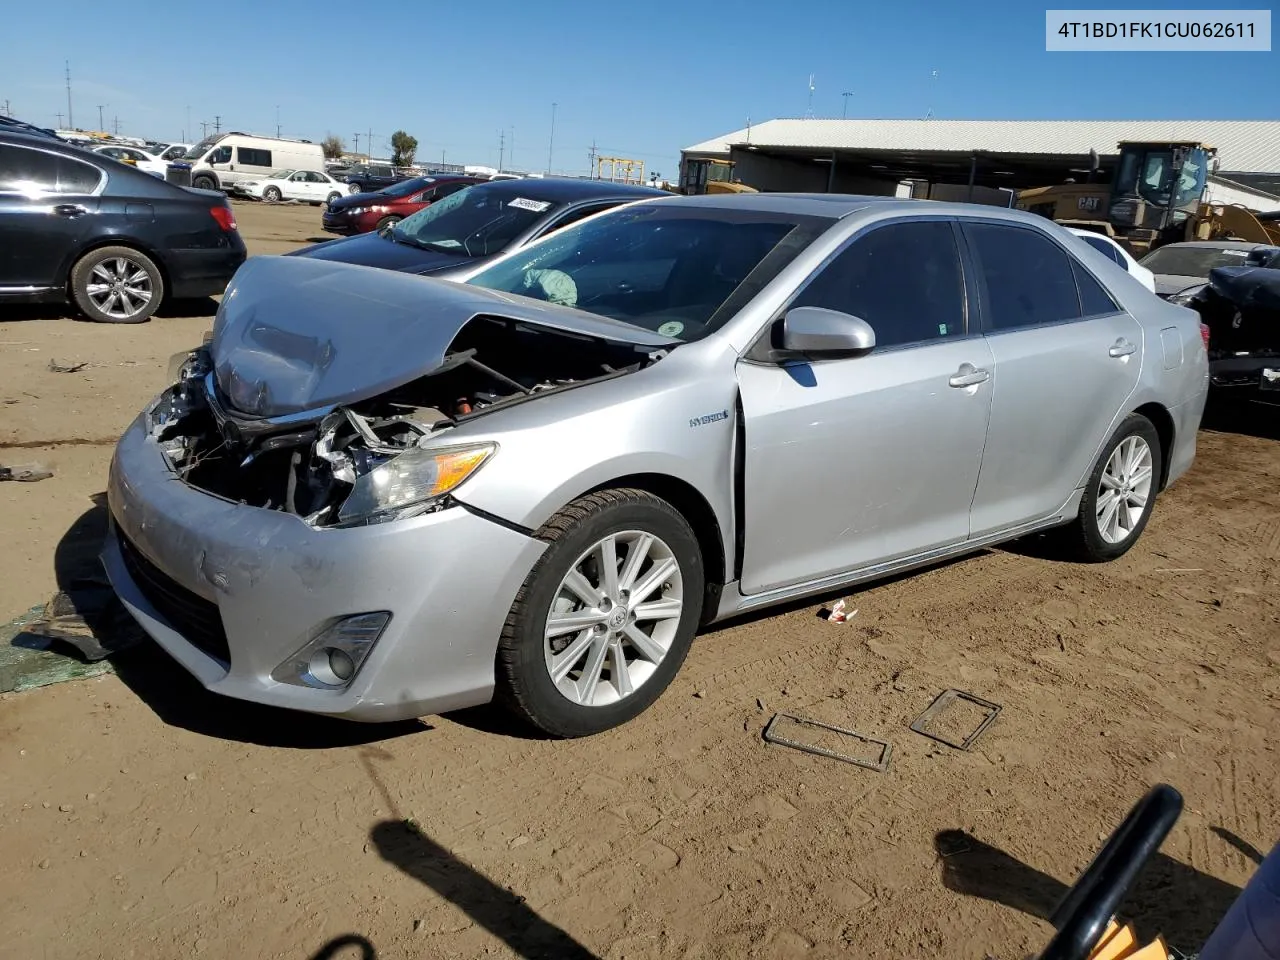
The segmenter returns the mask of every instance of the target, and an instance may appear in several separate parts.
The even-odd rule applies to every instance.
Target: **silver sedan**
[[[222,301],[212,340],[127,430],[114,455],[108,490],[113,526],[103,559],[119,595],[147,632],[209,688],[233,697],[360,720],[400,719],[498,700],[554,736],[588,735],[628,721],[655,701],[675,676],[699,627],[716,620],[867,581],[1054,527],[1063,550],[1084,561],[1110,561],[1134,546],[1160,492],[1191,466],[1208,381],[1203,331],[1194,312],[1164,302],[1076,236],[1040,217],[986,207],[862,197],[763,194],[646,200],[587,219],[449,282],[297,257],[256,257],[242,268]]]

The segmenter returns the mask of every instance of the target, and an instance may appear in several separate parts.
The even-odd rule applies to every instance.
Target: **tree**
[[[328,135],[323,140],[321,145],[324,156],[328,159],[337,159],[341,157],[345,151],[345,145],[342,139],[335,135]]]
[[[412,166],[418,145],[418,140],[401,129],[392,134],[390,140],[393,151],[392,161],[395,166]]]

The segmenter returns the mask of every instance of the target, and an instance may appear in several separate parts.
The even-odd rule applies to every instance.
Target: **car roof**
[[[664,190],[631,184],[624,184],[603,180],[582,180],[558,177],[542,177],[511,180],[487,181],[477,185],[484,190],[561,203],[569,203],[600,198],[624,198],[637,200],[655,197],[668,197],[673,195]]]
[[[1228,250],[1250,250],[1260,247],[1272,246],[1272,244],[1259,242],[1232,240],[1198,240],[1196,241],[1185,241],[1162,245],[1156,249],[1166,249],[1171,247]]]

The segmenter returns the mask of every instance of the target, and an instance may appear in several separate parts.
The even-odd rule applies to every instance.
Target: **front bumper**
[[[322,228],[327,232],[343,235],[356,235],[372,231],[383,214],[371,214],[351,215],[343,213],[332,214],[326,210],[322,217]]]
[[[412,519],[351,529],[315,529],[292,515],[231,502],[195,489],[180,481],[138,417],[120,440],[111,464],[108,499],[113,524],[102,559],[120,599],[143,628],[210,691],[265,704],[364,721],[400,720],[482,704],[492,698],[497,642],[511,604],[545,544],[457,507]],[[390,611],[390,622],[346,690],[316,689],[272,680],[271,673],[337,618],[371,611]]]

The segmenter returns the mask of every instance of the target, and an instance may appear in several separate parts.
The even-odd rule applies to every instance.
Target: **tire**
[[[1150,517],[1159,489],[1163,460],[1160,440],[1156,429],[1148,419],[1138,414],[1130,414],[1120,425],[1102,450],[1088,478],[1077,517],[1063,532],[1065,546],[1073,558],[1085,562],[1104,562],[1116,559],[1126,553],[1140,537]],[[1125,504],[1114,511],[1108,511],[1109,495],[1117,482]],[[1131,470],[1126,469],[1126,459],[1133,454],[1125,451],[1136,451],[1137,463]],[[1126,490],[1143,498],[1139,513],[1133,496],[1126,496]],[[1106,521],[1112,517],[1116,518],[1110,525]]]
[[[279,188],[272,186],[265,189],[263,193],[263,199],[269,202],[279,202],[282,198],[282,194]]]
[[[216,180],[208,176],[198,176],[193,180],[192,185],[194,188],[208,190],[217,190],[218,186]]]
[[[336,200],[340,199],[342,195],[337,192],[332,192],[326,199],[326,205],[332,205]]]
[[[669,685],[685,659],[701,616],[706,576],[698,541],[687,521],[667,502],[641,489],[614,489],[583,496],[557,513],[536,535],[549,545],[517,595],[502,631],[496,662],[497,700],[520,719],[554,738],[588,736],[624,724],[648,708]],[[599,598],[592,609],[564,583],[572,569],[590,586],[611,590],[619,603]],[[604,540],[613,542],[618,574],[612,589],[605,585],[596,552]],[[572,613],[583,626],[546,638],[553,608],[563,618]],[[634,618],[631,605],[653,609],[659,601],[665,606],[664,616]],[[642,589],[650,576],[657,576],[642,598],[627,597],[626,583]],[[553,679],[553,655],[563,658],[555,666],[562,675]],[[628,558],[639,556],[639,568],[631,572]],[[626,662],[622,671],[614,666],[618,655]],[[642,635],[644,649],[629,638]],[[657,568],[674,566],[664,577]]]
[[[355,195],[362,192],[362,188],[360,184],[356,183],[350,183],[347,191],[349,195]]]
[[[381,232],[399,222],[404,218],[398,215],[388,215],[379,220],[375,228],[375,232]]]
[[[141,323],[149,320],[161,303],[165,293],[163,279],[155,263],[147,256],[130,247],[111,246],[94,250],[82,257],[73,267],[70,276],[70,293],[77,307],[92,321],[107,323]],[[135,307],[143,292],[149,295],[140,309],[129,311],[126,306]]]

